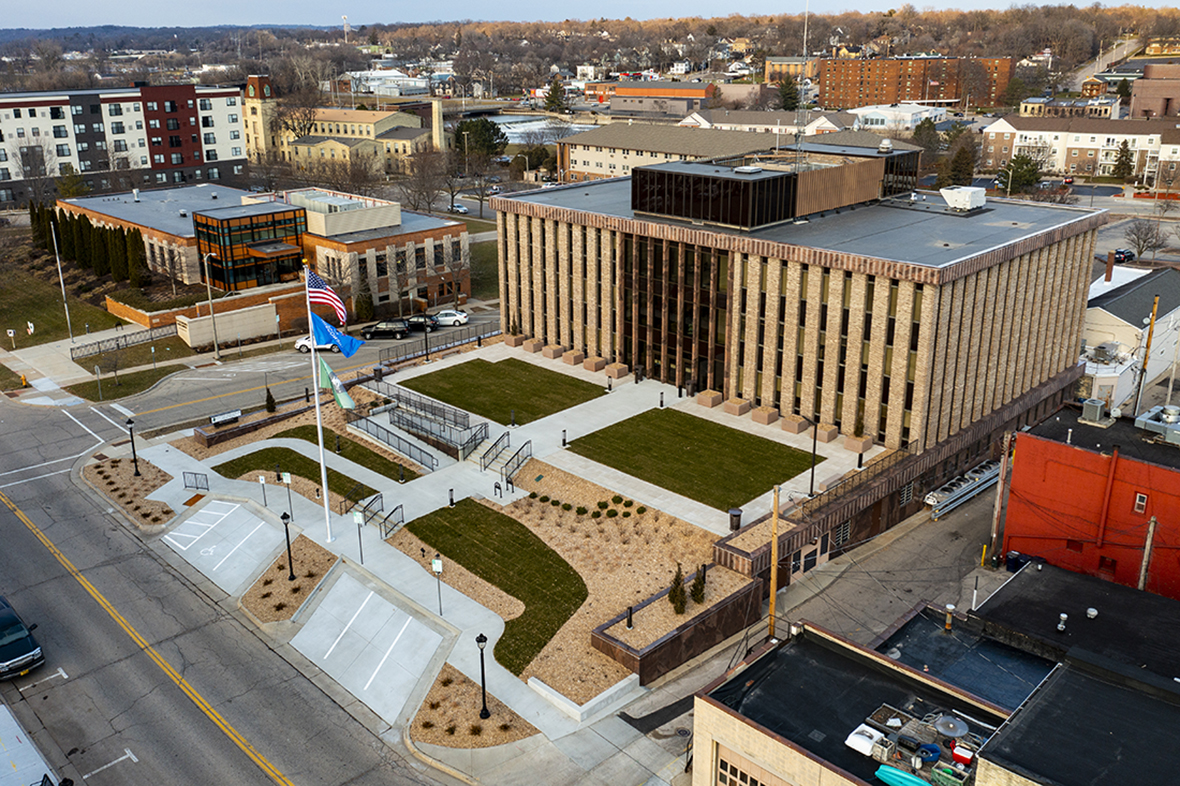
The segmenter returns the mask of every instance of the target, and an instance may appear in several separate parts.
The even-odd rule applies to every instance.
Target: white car
[[[441,325],[457,326],[467,324],[469,320],[469,316],[466,312],[458,310],[443,310],[434,315]]]
[[[469,212],[468,208],[460,204],[455,203],[450,205],[448,209],[453,213],[467,215]]]
[[[312,347],[312,336],[305,336],[295,341],[295,348],[305,354],[310,352]],[[317,344],[315,347],[316,351],[323,351],[340,352],[340,348],[335,344],[330,343],[328,344]]]

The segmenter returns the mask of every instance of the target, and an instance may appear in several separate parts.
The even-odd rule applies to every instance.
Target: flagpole
[[[330,508],[326,470],[320,397],[320,384],[316,343],[312,322],[312,312],[307,280],[309,269],[304,259],[305,285],[305,296],[308,318],[308,326],[310,337],[312,372],[312,388],[314,392],[314,402],[316,417],[316,431],[319,454],[322,496],[324,510],[326,531],[326,542],[333,542],[334,538],[332,533]]]

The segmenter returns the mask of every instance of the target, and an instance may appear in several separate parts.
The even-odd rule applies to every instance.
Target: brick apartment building
[[[1133,81],[1130,105],[1130,117],[1135,118],[1180,117],[1180,64],[1149,64],[1144,66],[1142,78]]]
[[[1010,58],[937,58],[897,57],[877,59],[857,59],[834,58],[821,60],[819,104],[828,109],[842,109],[874,104],[890,104],[906,102],[931,102],[946,105],[957,105],[968,99],[973,105],[992,106],[1000,101],[1014,73],[1014,61]],[[968,95],[964,85],[964,70],[970,66],[978,66],[981,70],[981,95]]]
[[[232,185],[242,181],[247,167],[240,90],[236,87],[177,85],[0,94],[0,208],[16,207],[29,201],[51,202],[56,193],[55,179],[69,167],[79,173],[93,194],[207,181]]]

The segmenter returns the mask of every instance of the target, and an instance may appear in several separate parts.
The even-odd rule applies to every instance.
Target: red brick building
[[[1077,410],[1063,409],[1033,429],[1017,436],[1003,542],[1004,550],[1041,557],[1055,566],[1138,588],[1146,554],[1148,561],[1143,588],[1150,592],[1180,600],[1180,446],[1147,440],[1157,435],[1136,427],[1128,420],[1119,420],[1104,428],[1080,421]]]
[[[974,105],[992,106],[999,103],[1014,73],[1014,64],[1012,58],[931,58],[899,57],[879,59],[826,59],[821,62],[819,103],[827,109],[855,108],[859,106],[908,102],[937,102],[943,104],[957,104],[967,99]],[[978,64],[985,79],[979,89],[982,94],[970,94],[970,89],[964,89],[964,77],[968,64]]]

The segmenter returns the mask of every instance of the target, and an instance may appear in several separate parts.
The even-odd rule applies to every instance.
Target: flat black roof
[[[957,621],[949,634],[945,629],[945,614],[937,609],[925,608],[875,649],[881,653],[916,670],[921,670],[1008,710],[1015,710],[1035,689],[1054,668],[1055,662],[1023,651],[980,635]]]
[[[983,747],[979,756],[1036,783],[1058,786],[1174,786],[1178,781],[1175,748],[1180,722],[1180,699],[1166,690],[1145,691],[1126,678],[1098,673],[1078,663],[1060,666],[1027,703]]]
[[[844,739],[884,703],[919,717],[938,710],[955,711],[998,727],[1004,718],[916,679],[902,671],[805,629],[800,635],[751,664],[707,695],[731,709],[822,759],[870,783],[880,763],[847,747]],[[971,730],[986,736],[987,731],[980,726]]]
[[[1156,434],[1135,427],[1132,419],[1126,417],[1118,419],[1108,429],[1079,422],[1082,410],[1071,405],[1063,407],[1029,431],[1036,436],[1064,443],[1068,440],[1069,444],[1075,447],[1109,455],[1114,445],[1118,445],[1120,457],[1131,458],[1169,468],[1180,469],[1180,447],[1147,441]]]
[[[1097,578],[1075,573],[1048,565],[1028,563],[970,614],[983,621],[985,634],[1059,660],[1066,654],[1089,658],[1093,655],[1138,671],[1152,673],[1169,681],[1180,677],[1180,602]],[[1057,626],[1061,612],[1067,614],[1066,631],[1058,632]],[[1089,607],[1098,611],[1094,619],[1086,618]]]

